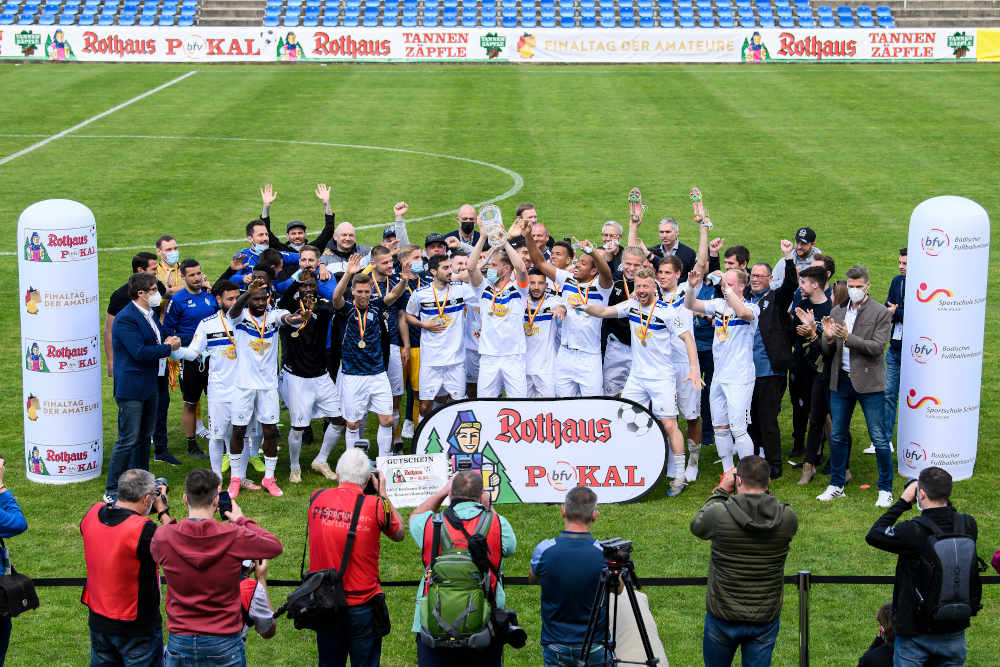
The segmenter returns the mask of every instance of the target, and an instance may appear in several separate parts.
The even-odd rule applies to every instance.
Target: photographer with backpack
[[[918,479],[909,481],[899,500],[875,522],[865,539],[871,546],[898,555],[893,594],[893,620],[895,628],[894,655],[895,665],[964,665],[966,657],[964,630],[981,607],[982,585],[978,574],[986,567],[976,554],[977,524],[970,515],[958,513],[949,501],[952,488],[951,474],[938,467],[928,467],[921,471]],[[898,524],[897,520],[913,506],[915,500],[921,516]],[[942,578],[942,572],[952,573]]]
[[[500,572],[503,558],[514,554],[517,539],[509,522],[490,508],[489,494],[483,494],[483,478],[479,471],[464,470],[457,473],[442,489],[415,508],[409,522],[411,536],[421,549],[425,573],[418,590],[413,630],[416,635],[418,667],[499,667],[502,663],[502,649],[505,641],[518,646],[508,635],[511,629],[520,633],[523,646],[523,631],[516,627],[516,616],[504,610],[505,597]],[[447,498],[450,507],[442,512],[439,508]]]

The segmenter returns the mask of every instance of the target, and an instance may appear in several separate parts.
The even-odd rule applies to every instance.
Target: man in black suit
[[[673,217],[665,217],[658,222],[658,232],[660,240],[660,244],[648,248],[654,262],[658,264],[658,259],[670,255],[676,255],[682,264],[682,272],[679,278],[679,284],[685,284],[689,270],[694,267],[696,260],[696,254],[695,250],[679,241],[679,224]]]
[[[131,302],[118,313],[112,327],[112,343],[114,359],[114,395],[118,408],[119,436],[114,446],[108,469],[105,502],[112,503],[117,501],[117,481],[125,470],[136,468],[148,470],[150,441],[158,412],[158,376],[165,374],[166,358],[181,345],[178,336],[164,336],[158,319],[153,312],[163,299],[158,291],[156,276],[143,273],[135,273],[129,278],[128,287]]]

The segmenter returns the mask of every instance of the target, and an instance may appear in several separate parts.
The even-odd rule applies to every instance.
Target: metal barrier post
[[[799,598],[799,663],[800,667],[809,667],[809,593],[811,577],[811,572],[807,570],[800,570],[797,574],[797,583]]]

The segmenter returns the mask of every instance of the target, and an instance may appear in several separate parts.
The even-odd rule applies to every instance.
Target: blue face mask
[[[495,285],[499,277],[497,269],[488,268],[486,273],[485,278],[491,285]]]
[[[719,285],[721,281],[722,276],[718,274],[710,274],[708,278],[709,278],[709,282],[713,285]]]
[[[415,261],[411,263],[411,271],[414,273],[422,273],[424,270],[424,265],[422,261]]]
[[[254,252],[258,253],[258,254],[268,249],[270,247],[266,244],[254,244],[253,248]]]
[[[179,257],[179,251],[171,251],[166,253],[166,256],[165,260],[167,264],[172,266],[177,264]]]

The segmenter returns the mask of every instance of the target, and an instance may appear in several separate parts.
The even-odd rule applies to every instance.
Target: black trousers
[[[793,442],[794,451],[804,451],[810,415],[813,409],[812,405],[813,386],[819,374],[815,367],[807,365],[794,367],[790,370],[788,387],[792,408]]]
[[[714,444],[714,431],[712,424],[709,395],[709,389],[711,385],[714,372],[714,361],[712,349],[698,351],[698,356],[700,369],[704,383],[704,387],[701,393],[702,444]]]
[[[756,447],[764,449],[764,457],[772,468],[780,469],[782,463],[781,452],[781,437],[778,416],[786,385],[786,375],[756,377],[751,404],[751,421],[748,432]]]

